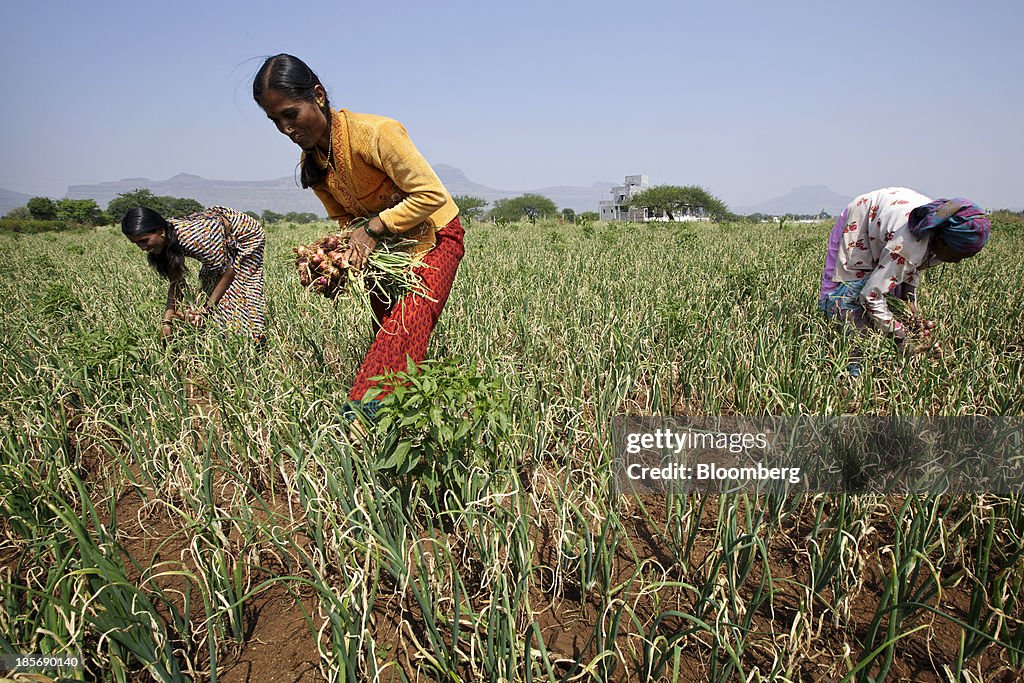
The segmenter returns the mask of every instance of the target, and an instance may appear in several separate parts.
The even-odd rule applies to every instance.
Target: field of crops
[[[466,255],[424,368],[384,409],[381,430],[353,446],[340,412],[371,332],[357,311],[303,291],[294,273],[291,246],[313,242],[328,226],[272,226],[267,246],[268,342],[264,351],[206,330],[181,334],[167,350],[156,341],[165,287],[117,230],[0,237],[0,654],[79,653],[85,668],[59,674],[84,681],[517,681],[1018,680],[1024,670],[1024,497],[832,495],[615,496],[612,492],[612,418],[625,415],[1024,415],[1024,314],[1016,296],[1024,277],[1024,227],[1017,218],[996,218],[990,245],[976,258],[926,274],[920,304],[936,321],[945,356],[900,358],[878,334],[853,343],[836,334],[814,307],[828,225],[470,225]],[[845,372],[853,352],[863,356],[859,379]]]

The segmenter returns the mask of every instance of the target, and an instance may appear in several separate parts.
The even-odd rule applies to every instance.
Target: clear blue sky
[[[163,179],[183,171],[217,179],[269,179],[293,174],[298,150],[274,129],[251,99],[251,77],[265,55],[288,51],[306,60],[326,83],[334,106],[391,116],[403,122],[428,161],[457,166],[478,183],[509,190],[621,180],[625,174],[646,173],[654,184],[701,184],[733,205],[753,204],[801,185],[821,184],[851,196],[886,185],[907,185],[934,196],[965,195],[988,207],[1024,206],[1024,40],[1024,3],[1019,0],[868,2],[727,1],[675,2],[359,2],[136,2],[5,2],[0,10],[0,37],[3,131],[0,141],[0,188],[61,197],[68,185],[136,177]]]

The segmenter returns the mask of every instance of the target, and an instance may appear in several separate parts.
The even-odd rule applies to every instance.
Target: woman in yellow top
[[[429,337],[446,302],[464,249],[458,207],[399,122],[382,116],[331,109],[326,90],[314,72],[301,60],[285,53],[266,59],[253,80],[253,96],[272,122],[301,149],[301,185],[312,188],[323,203],[330,218],[345,226],[355,217],[371,218],[366,225],[354,231],[344,258],[357,269],[365,265],[366,257],[381,240],[400,239],[416,241],[413,250],[429,267],[419,270],[427,295],[411,293],[391,305],[379,300],[372,303],[377,321],[377,333],[349,393],[350,400],[360,402],[373,383],[370,378],[407,368],[407,355],[419,364],[425,357]],[[369,400],[360,407],[372,417],[377,404]]]

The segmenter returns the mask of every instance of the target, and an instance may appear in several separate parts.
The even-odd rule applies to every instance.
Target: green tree
[[[258,221],[262,219],[261,218],[260,215],[255,212],[250,210],[245,210],[247,211],[243,211],[243,213]]]
[[[645,208],[652,214],[666,214],[670,220],[674,219],[674,213],[681,210],[686,200],[685,190],[680,186],[658,185],[638,192],[623,204],[628,208]]]
[[[93,199],[60,199],[55,203],[56,209],[56,216],[58,220],[85,225],[100,225],[106,222],[107,217],[102,210]]]
[[[300,224],[308,224],[317,220],[316,214],[309,212],[290,212],[284,215],[283,219],[289,222]]]
[[[137,188],[129,192],[120,194],[108,203],[107,210],[111,221],[118,225],[129,210],[136,207],[146,207],[156,211],[166,218],[175,218],[184,216],[204,209],[203,205],[195,199],[189,198],[179,198],[171,196],[155,196],[148,188]]]
[[[33,197],[27,202],[27,206],[32,218],[39,220],[55,220],[57,217],[57,207],[53,200],[45,197]]]
[[[571,223],[576,223],[576,215],[574,210],[570,208],[563,208],[561,212],[562,217],[566,222]]]
[[[453,198],[459,209],[460,218],[464,219],[468,225],[478,218],[483,214],[484,208],[488,205],[488,201],[480,197],[469,195],[456,195]]]
[[[500,222],[509,222],[527,219],[533,222],[538,218],[555,216],[558,212],[557,207],[554,202],[541,195],[528,193],[514,198],[496,200],[493,207],[489,213],[491,219]]]
[[[23,220],[32,218],[31,214],[27,206],[12,208],[4,217],[6,219],[12,219]]]
[[[281,221],[285,218],[283,214],[267,209],[262,212],[262,220],[264,224],[277,223]]]
[[[195,199],[187,198],[179,198],[168,196],[157,197],[163,207],[162,215],[166,217],[179,218],[195,212],[202,211],[205,207]]]
[[[651,187],[636,194],[628,200],[625,207],[642,207],[655,214],[666,214],[670,220],[674,220],[677,213],[688,213],[694,215],[707,216],[714,220],[725,220],[733,217],[725,203],[700,186],[681,186],[659,185]]]
[[[137,207],[146,207],[163,214],[165,210],[161,198],[156,196],[147,188],[137,188],[129,192],[120,194],[109,202],[107,206],[107,212],[112,223],[119,226],[126,213],[131,209]]]

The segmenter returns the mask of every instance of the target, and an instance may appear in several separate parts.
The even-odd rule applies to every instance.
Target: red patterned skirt
[[[370,379],[390,372],[407,370],[407,356],[418,364],[424,360],[430,336],[446,303],[460,262],[464,254],[464,231],[457,217],[437,232],[435,246],[424,256],[423,261],[428,266],[417,271],[430,298],[411,293],[389,306],[376,298],[371,302],[378,325],[375,338],[359,370],[349,394],[350,400],[360,400],[375,383]]]

